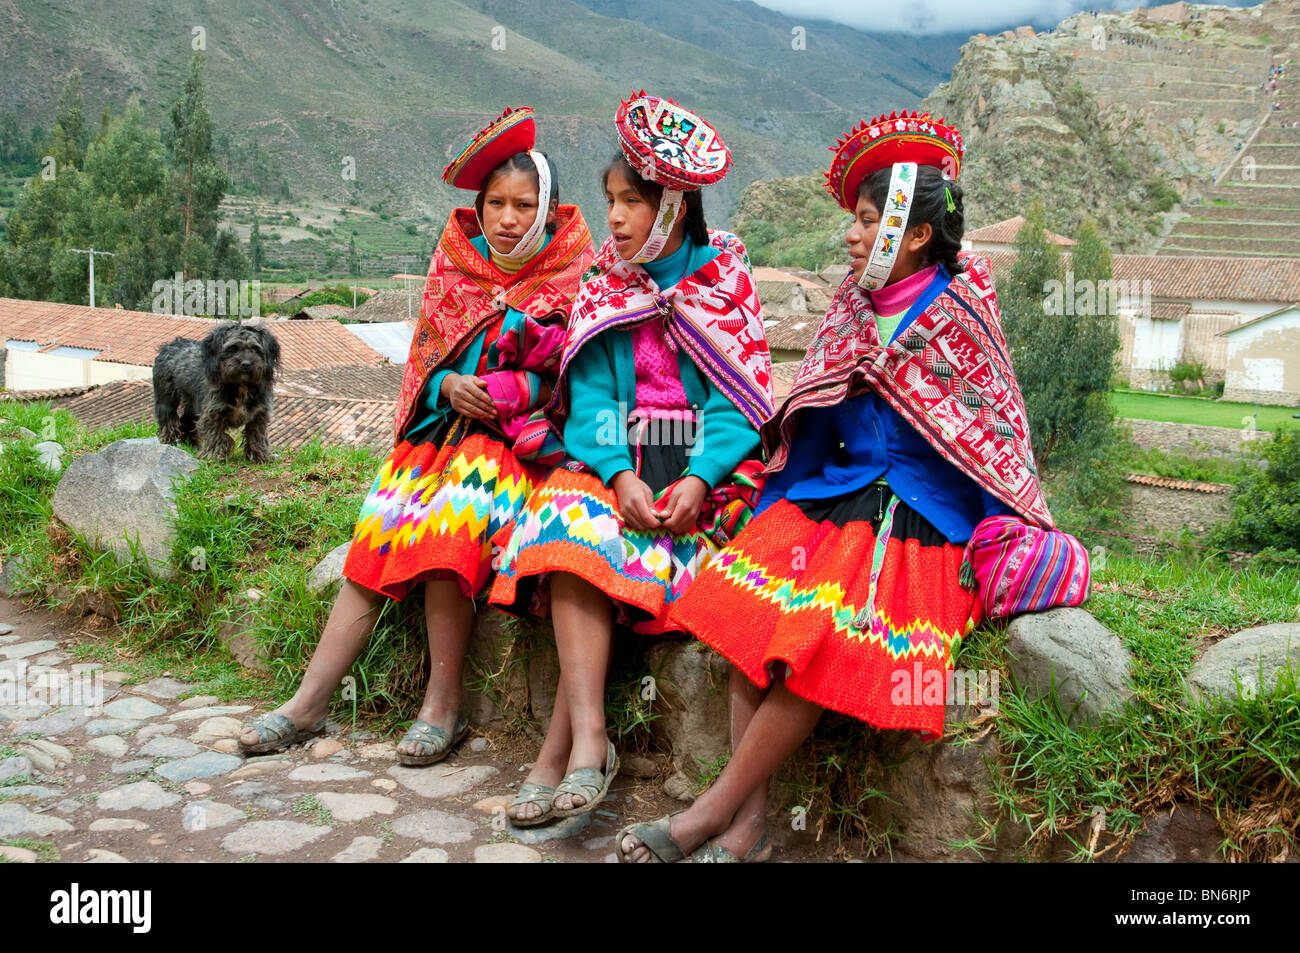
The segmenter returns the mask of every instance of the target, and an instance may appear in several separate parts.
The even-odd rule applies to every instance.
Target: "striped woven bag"
[[[1087,551],[1077,539],[1068,534],[1034,526],[1016,516],[995,516],[979,522],[966,548],[961,573],[963,586],[977,586],[987,617],[994,619],[1063,606],[1078,606],[1087,600],[1090,592],[1090,569]]]

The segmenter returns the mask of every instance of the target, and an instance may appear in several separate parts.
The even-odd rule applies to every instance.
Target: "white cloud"
[[[870,32],[899,32],[911,34],[928,34],[958,32],[993,32],[1023,24],[1053,25],[1073,13],[1086,9],[1114,10],[1131,8],[1137,4],[1132,0],[1118,3],[1088,2],[1081,0],[995,0],[991,3],[979,3],[968,0],[912,0],[908,3],[853,0],[755,0],[761,5],[795,18],[802,17],[837,22]],[[1240,0],[1227,0],[1230,6],[1246,5]],[[1148,0],[1147,6],[1159,5],[1159,0]]]

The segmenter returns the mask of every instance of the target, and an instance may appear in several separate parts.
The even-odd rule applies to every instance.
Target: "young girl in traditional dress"
[[[561,455],[538,409],[549,399],[564,337],[564,325],[581,276],[594,258],[588,228],[576,206],[558,206],[558,188],[544,154],[534,151],[534,112],[528,107],[507,111],[482,131],[443,173],[446,183],[477,192],[475,207],[453,209],[435,251],[395,413],[396,443],[364,501],[343,570],[345,578],[316,652],[296,694],[283,706],[248,723],[239,740],[248,753],[275,750],[324,729],[328,701],[371,635],[382,599],[402,600],[416,585],[424,584],[431,673],[423,705],[397,750],[403,764],[418,765],[440,761],[467,732],[469,723],[460,709],[463,660],[475,617],[475,597],[486,587],[491,573],[492,537],[516,516],[536,484]]]
[[[625,828],[617,839],[621,860],[761,861],[770,853],[765,826],[766,792],[775,768],[809,736],[825,707],[881,728],[914,730],[931,739],[942,735],[944,692],[952,651],[981,618],[1083,601],[1087,593],[1087,556],[1074,539],[1054,531],[1033,464],[1024,405],[1008,359],[987,259],[959,252],[963,226],[962,193],[955,181],[963,151],[957,130],[913,112],[864,122],[839,142],[828,178],[829,191],[856,218],[847,235],[853,269],[839,289],[785,403],[762,432],[771,455],[763,496],[747,529],[713,560],[670,614],[670,623],[688,629],[731,661],[732,758],[714,785],[682,813]]]
[[[756,292],[743,246],[734,236],[705,227],[698,188],[723,178],[731,156],[712,127],[673,102],[640,93],[622,104],[616,118],[622,151],[604,174],[610,234],[575,301],[553,406],[571,462],[553,472],[525,506],[507,548],[490,602],[511,612],[543,611],[548,595],[561,670],[553,718],[537,762],[507,813],[521,827],[590,811],[607,792],[617,769],[617,757],[605,729],[604,688],[615,620],[648,634],[668,632],[667,611],[718,550],[748,519],[756,493],[760,424],[771,413],[770,364]]]

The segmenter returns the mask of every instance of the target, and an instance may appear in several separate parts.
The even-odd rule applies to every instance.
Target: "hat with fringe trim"
[[[443,170],[443,180],[452,186],[478,192],[490,172],[513,155],[533,149],[536,133],[533,108],[529,107],[508,108],[498,117],[477,133],[463,151]]]
[[[946,117],[936,121],[927,113],[912,111],[879,116],[860,123],[830,147],[835,156],[829,171],[825,173],[827,190],[843,208],[850,212],[856,209],[858,187],[865,177],[880,169],[906,162],[939,167],[949,179],[957,179],[964,151],[962,135],[946,123]]]

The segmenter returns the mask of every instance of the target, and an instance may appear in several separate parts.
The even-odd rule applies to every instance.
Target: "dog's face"
[[[217,326],[203,341],[204,372],[211,384],[252,386],[269,385],[280,365],[280,347],[273,334],[263,327],[230,323]]]

